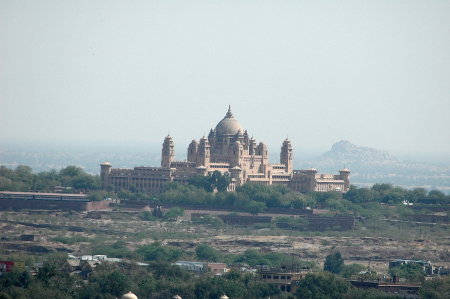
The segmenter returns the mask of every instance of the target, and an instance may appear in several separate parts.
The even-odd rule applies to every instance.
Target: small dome
[[[192,140],[191,144],[198,144],[197,140],[195,139],[193,140]]]
[[[221,296],[220,299],[229,299],[229,297],[224,294],[224,295]]]
[[[127,293],[122,296],[121,299],[138,299],[138,297],[130,291],[130,292]]]
[[[106,161],[105,162],[100,164],[102,166],[112,166],[112,164]]]
[[[313,171],[317,172],[317,169],[316,169],[312,167],[309,169],[307,170],[309,171]]]
[[[339,171],[341,172],[350,172],[350,170],[349,170],[344,167],[345,168]]]
[[[176,295],[171,298],[173,299],[181,299],[183,298],[178,295]]]
[[[267,149],[267,148],[266,144],[262,141],[261,141],[258,146],[259,147],[264,148],[262,149]]]
[[[244,131],[242,127],[237,120],[236,120],[231,112],[231,109],[229,108],[227,113],[225,117],[218,123],[215,129],[216,132],[218,136],[221,136],[225,134],[234,135],[238,133],[239,131],[242,132]]]

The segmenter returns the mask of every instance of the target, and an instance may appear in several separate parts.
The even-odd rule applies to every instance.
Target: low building
[[[55,193],[51,193],[29,192],[22,192],[4,191],[0,191],[0,199],[16,199],[29,200],[52,201],[89,201],[88,195],[84,194],[75,194]]]
[[[227,264],[223,263],[210,263],[200,262],[182,261],[178,261],[174,263],[171,265],[176,265],[188,271],[196,272],[211,273],[215,275],[222,275],[227,272]]]
[[[215,275],[221,275],[225,274],[228,270],[227,265],[226,263],[208,263],[207,266],[207,272],[211,273]]]
[[[297,290],[298,282],[306,276],[307,274],[316,272],[316,270],[311,269],[307,267],[300,269],[291,270],[281,269],[277,269],[263,268],[257,271],[257,278],[262,281],[276,285],[281,291],[294,294]]]
[[[72,273],[80,268],[80,266],[81,260],[75,259],[67,259],[61,266],[61,270],[64,272],[68,273]]]
[[[172,265],[176,265],[186,270],[194,272],[204,272],[208,269],[207,267],[207,263],[201,262],[182,261],[178,261],[174,263],[172,263]]]

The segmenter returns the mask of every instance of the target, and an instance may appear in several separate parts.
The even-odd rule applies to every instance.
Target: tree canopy
[[[340,252],[339,251],[332,254],[326,256],[326,260],[324,262],[324,271],[328,271],[332,273],[338,274],[342,272],[344,263],[344,259],[342,257]]]
[[[0,191],[20,191],[24,192],[31,191],[38,191],[49,192],[51,186],[57,186],[70,187],[74,189],[93,190],[97,190],[101,188],[101,181],[100,176],[87,174],[84,170],[76,166],[68,166],[62,169],[58,172],[55,170],[34,174],[30,166],[19,165],[15,169],[11,169],[4,166],[0,166]]]

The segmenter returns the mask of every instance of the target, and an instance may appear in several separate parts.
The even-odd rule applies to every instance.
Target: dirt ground
[[[249,249],[257,249],[263,252],[279,252],[295,256],[303,260],[314,262],[321,268],[327,254],[340,251],[346,264],[357,263],[370,267],[379,273],[387,273],[389,261],[396,259],[409,259],[430,261],[435,265],[450,266],[449,237],[440,238],[429,232],[429,238],[401,238],[360,236],[364,229],[361,225],[354,234],[359,236],[345,236],[345,233],[336,233],[314,235],[269,228],[256,229],[248,228],[223,228],[218,229],[191,224],[187,221],[193,211],[186,211],[186,215],[177,221],[169,222],[142,221],[138,217],[140,211],[105,211],[100,219],[86,218],[86,213],[37,211],[13,212],[0,212],[0,256],[6,256],[10,254],[39,254],[51,252],[69,252],[76,255],[91,253],[93,246],[100,244],[108,245],[120,240],[126,241],[129,249],[135,249],[140,245],[148,244],[157,240],[166,245],[174,246],[188,250],[194,250],[197,244],[205,243],[210,245],[224,253],[240,254]],[[25,234],[44,235],[48,238],[46,242],[21,241],[20,236]],[[84,237],[85,239],[72,244],[56,241],[57,237],[71,238]]]

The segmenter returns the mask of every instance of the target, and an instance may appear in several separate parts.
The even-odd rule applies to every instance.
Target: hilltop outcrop
[[[446,165],[433,165],[421,163],[417,163],[413,161],[401,161],[386,151],[367,147],[358,146],[348,141],[342,140],[333,144],[331,150],[312,159],[299,161],[296,167],[302,169],[306,169],[312,166],[321,172],[330,173],[334,173],[338,169],[345,167],[351,171],[351,183],[360,186],[370,186],[375,183],[389,183],[407,188],[422,187],[430,189],[437,189],[447,193],[450,189],[450,166]]]

